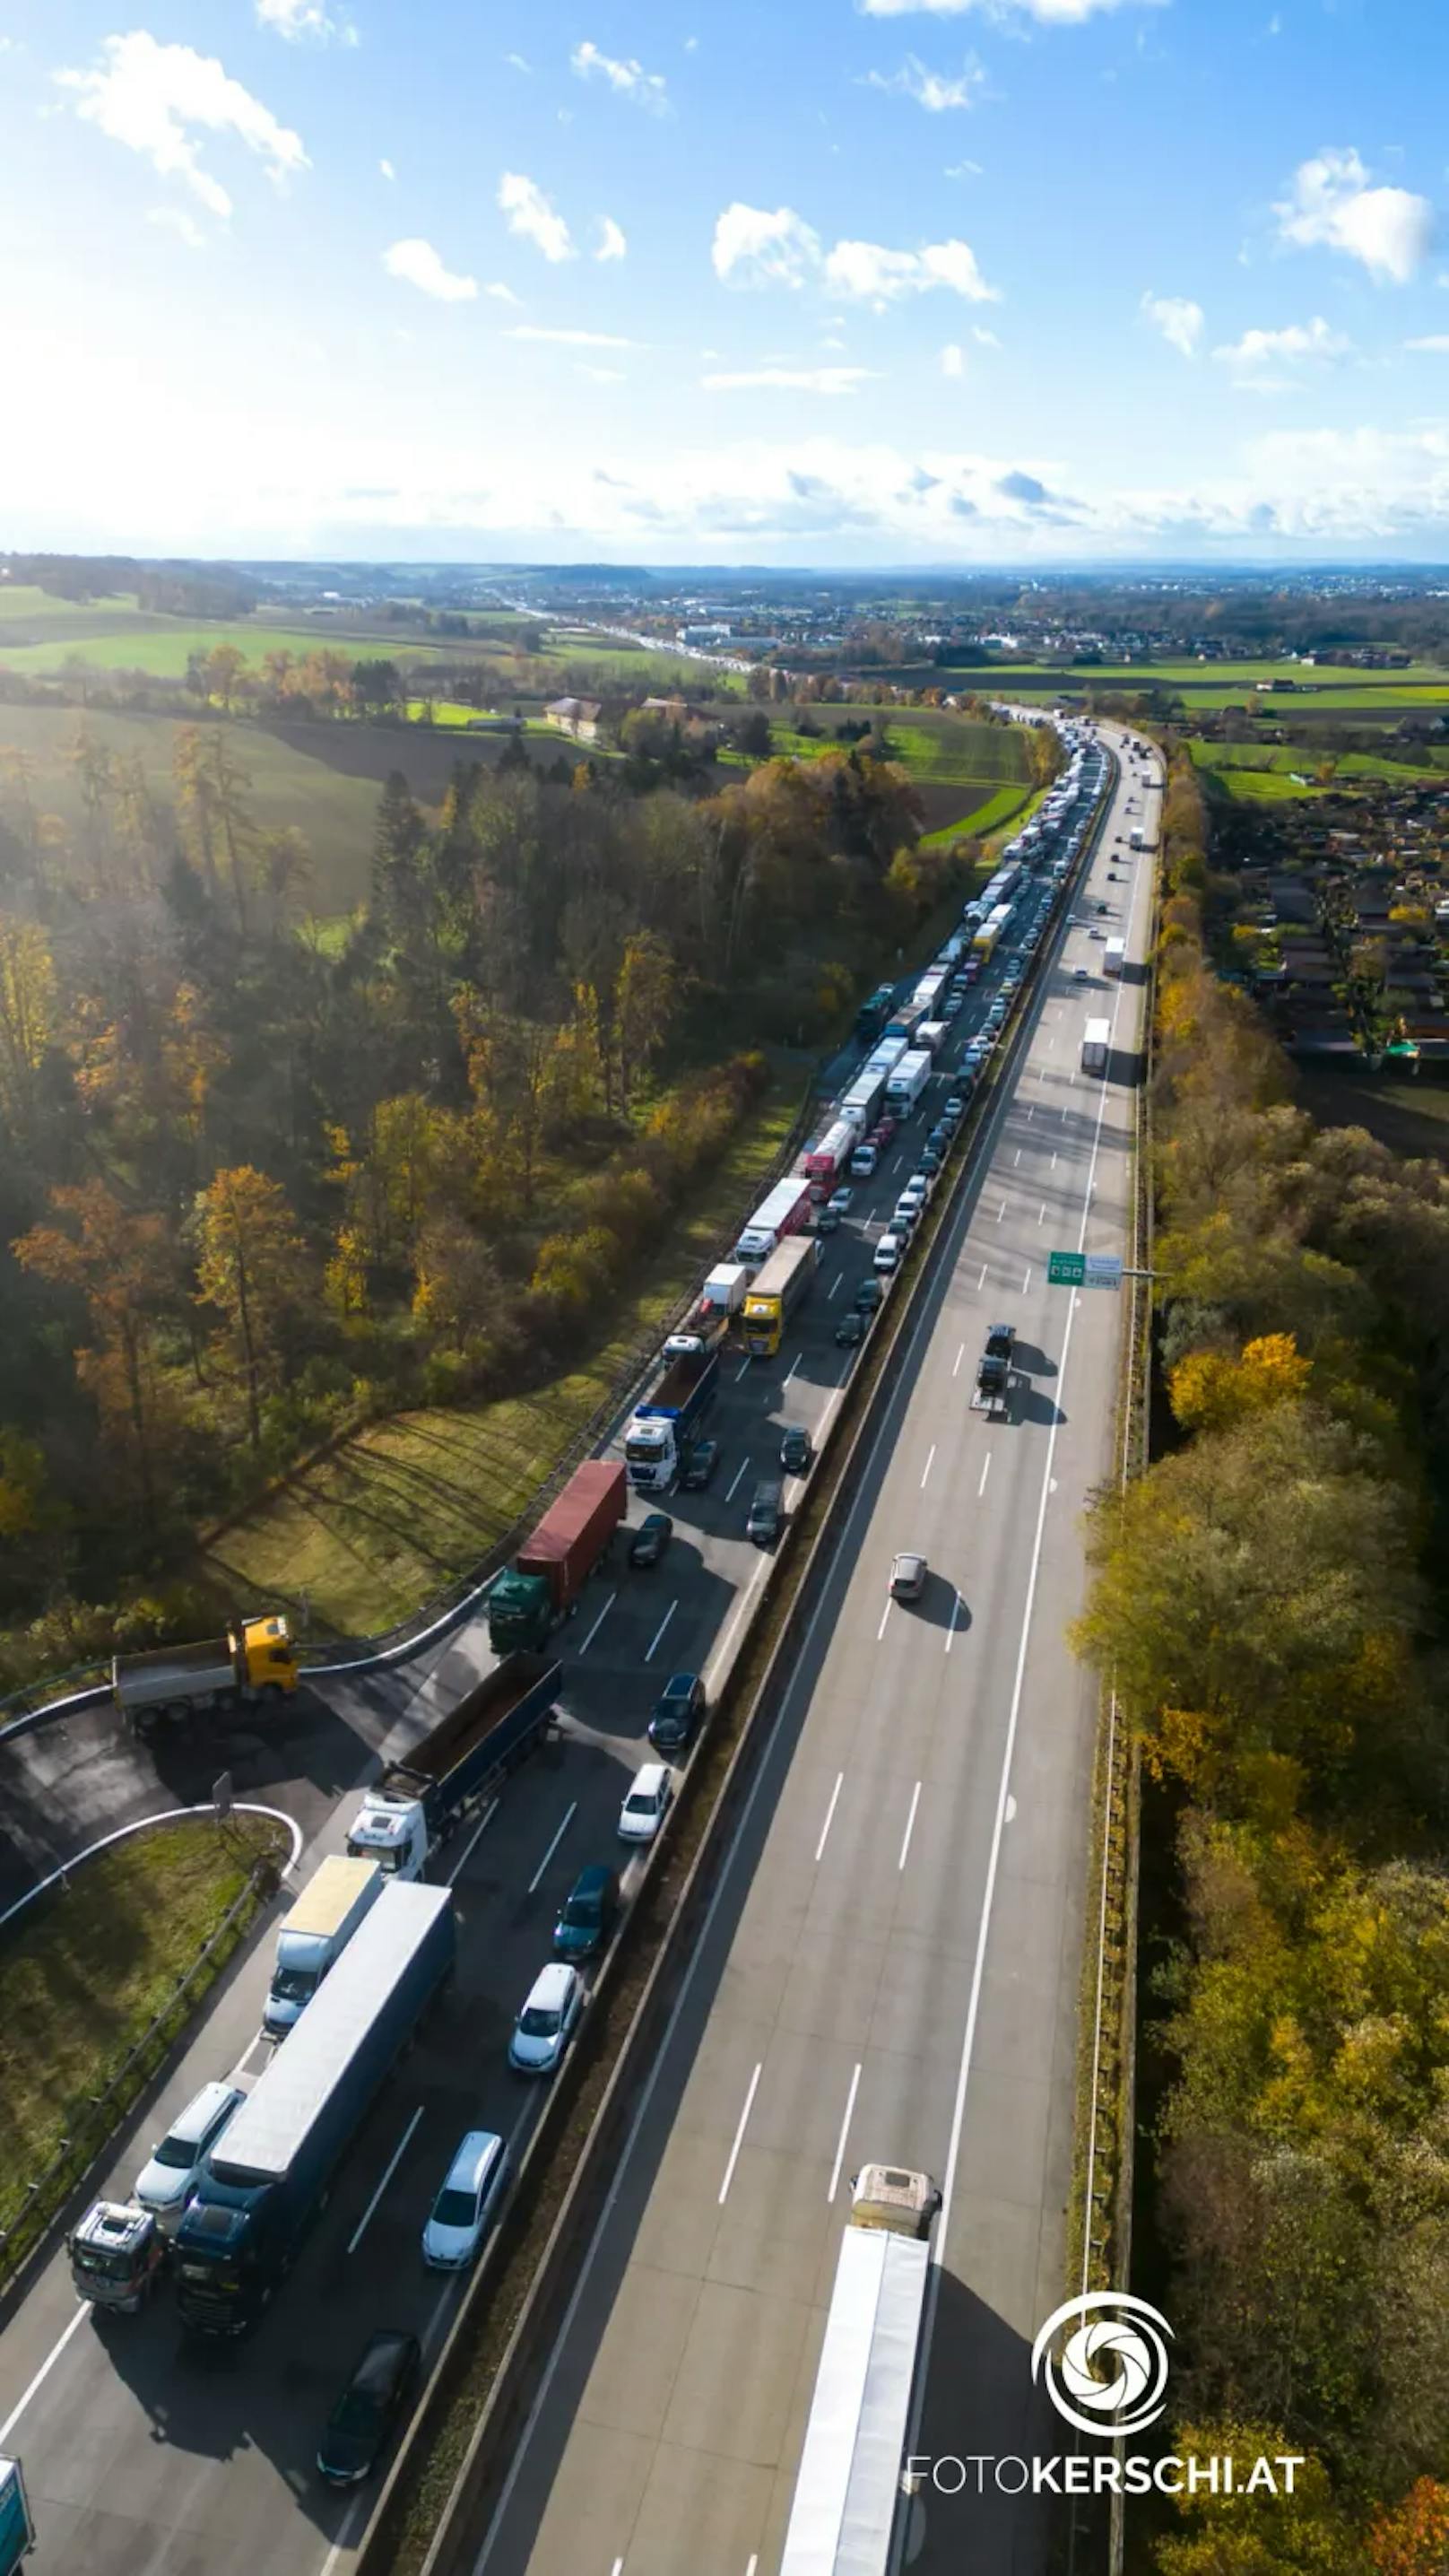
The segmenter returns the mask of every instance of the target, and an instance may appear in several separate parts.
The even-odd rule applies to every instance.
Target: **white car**
[[[577,1971],[568,1964],[554,1962],[541,1970],[515,2022],[508,2053],[510,2066],[523,2073],[551,2073],[556,2069],[572,2036],[584,2001],[584,1985]]]
[[[1083,982],[1091,980],[1091,971],[1089,967],[1079,964],[1073,968],[1073,980]]]
[[[136,2183],[134,2196],[167,2230],[176,2226],[200,2182],[207,2158],[246,2097],[242,2088],[219,2080],[204,2085],[154,2148]]]
[[[873,1146],[863,1145],[854,1150],[850,1160],[850,1171],[856,1179],[868,1179],[873,1176],[877,1165],[877,1151]]]
[[[655,1763],[643,1765],[636,1774],[630,1790],[621,1807],[617,1831],[622,1839],[641,1843],[652,1841],[663,1821],[672,1798],[672,1775],[667,1765]]]
[[[910,1177],[901,1194],[901,1203],[906,1204],[913,1203],[922,1207],[929,1196],[931,1185],[930,1176],[918,1171]]]
[[[873,1269],[877,1274],[886,1275],[894,1272],[898,1265],[900,1257],[900,1242],[893,1232],[887,1231],[877,1244],[873,1257]]]
[[[466,2268],[475,2259],[488,2223],[509,2173],[509,2157],[505,2141],[495,2133],[479,2130],[466,2133],[455,2154],[422,2235],[423,2260],[431,2269],[456,2271]]]
[[[826,1204],[841,1218],[848,1213],[853,1203],[854,1193],[851,1187],[842,1185],[831,1194]]]
[[[920,1199],[902,1197],[897,1203],[890,1221],[891,1229],[903,1226],[913,1231],[921,1216],[923,1203]]]

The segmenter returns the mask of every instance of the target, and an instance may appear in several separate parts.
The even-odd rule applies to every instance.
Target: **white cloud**
[[[831,396],[852,392],[861,382],[874,380],[875,371],[854,367],[793,368],[782,366],[762,366],[757,369],[710,373],[701,378],[702,388],[709,391],[760,389],[792,390]]]
[[[383,265],[388,274],[441,302],[475,301],[479,288],[473,277],[449,272],[436,249],[424,239],[410,238],[395,242],[383,255]]]
[[[233,136],[260,158],[275,184],[310,166],[299,135],[284,126],[216,60],[183,45],[161,44],[145,31],[104,39],[101,64],[85,70],[62,70],[54,76],[59,86],[75,94],[77,114],[114,140],[145,158],[161,177],[180,179],[212,214],[225,221],[233,208],[224,187],[201,165],[192,129]]]
[[[1375,277],[1405,284],[1429,251],[1434,229],[1433,209],[1427,199],[1397,187],[1369,185],[1371,175],[1356,149],[1327,149],[1298,166],[1289,198],[1274,205],[1282,242],[1297,247],[1325,246],[1359,260]]]
[[[783,206],[771,212],[734,202],[716,220],[711,259],[717,276],[726,284],[750,286],[775,284],[799,288],[820,262],[819,236],[791,209]]]
[[[940,354],[941,373],[947,378],[956,379],[962,378],[965,373],[965,352],[959,344],[952,343],[942,347]]]
[[[984,175],[983,165],[971,159],[964,159],[957,164],[944,168],[943,175],[949,179],[959,179]]]
[[[380,175],[389,182],[394,182],[396,175],[395,170],[390,160],[384,158],[379,161]]]
[[[331,18],[322,0],[256,0],[256,15],[259,23],[292,42],[309,41],[325,42],[337,35],[346,43],[356,43],[355,32],[346,23]]]
[[[826,254],[816,232],[794,210],[784,206],[770,211],[735,202],[717,219],[712,254],[715,272],[725,284],[744,286],[784,285],[796,289],[817,278],[831,296],[874,301],[878,306],[940,286],[975,302],[999,301],[999,291],[985,284],[970,246],[956,239],[903,252],[862,241],[840,241]]]
[[[1404,344],[1405,349],[1410,351],[1443,354],[1449,353],[1449,335],[1441,334],[1431,334],[1406,340]]]
[[[1237,383],[1246,389],[1263,392],[1285,391],[1295,381],[1291,371],[1300,361],[1329,363],[1350,354],[1353,344],[1345,334],[1332,328],[1322,317],[1315,317],[1308,325],[1291,325],[1275,330],[1249,328],[1237,342],[1213,349],[1213,358],[1229,367]]]
[[[522,74],[531,75],[532,69],[531,63],[518,52],[507,52],[504,59],[507,64]]]
[[[927,244],[917,251],[897,251],[864,241],[839,241],[826,257],[824,273],[829,292],[883,303],[942,287],[974,302],[999,301],[999,292],[983,281],[974,252],[963,242],[954,239],[938,244]]]
[[[1140,308],[1143,317],[1157,329],[1168,342],[1189,359],[1196,354],[1205,326],[1205,315],[1200,305],[1189,299],[1170,296],[1159,296],[1149,291],[1142,296]]]
[[[600,78],[618,94],[656,114],[666,113],[668,109],[667,85],[664,76],[647,72],[637,60],[614,58],[605,54],[589,39],[576,46],[570,58],[571,68],[582,79]]]
[[[511,340],[584,347],[627,349],[638,345],[630,339],[587,329],[523,325],[511,327],[507,334]]]
[[[887,93],[902,94],[932,113],[972,107],[987,83],[985,68],[974,60],[967,62],[958,76],[950,77],[932,71],[913,54],[907,56],[899,70],[889,76],[873,70],[865,76],[865,84]]]
[[[482,291],[485,296],[512,307],[519,307],[522,301],[510,286],[500,281],[485,283]]]
[[[1006,22],[1018,14],[1047,25],[1075,25],[1124,5],[1166,5],[1166,0],[858,0],[863,14],[887,19],[914,13],[953,17],[976,9],[986,16]]]
[[[586,380],[598,384],[619,383],[627,380],[624,370],[600,366],[579,360],[575,365],[575,373]]]
[[[972,338],[978,345],[993,349],[999,349],[1002,345],[999,336],[985,325],[976,324],[972,325]]]
[[[192,216],[183,208],[172,206],[149,209],[146,220],[152,225],[172,231],[191,249],[200,250],[206,247],[206,237]]]
[[[496,199],[511,232],[534,243],[546,260],[555,264],[575,256],[567,222],[556,211],[543,191],[528,177],[515,173],[503,174]]]
[[[593,255],[597,262],[607,262],[624,259],[627,252],[627,239],[621,227],[612,217],[604,216],[599,219],[600,238]]]

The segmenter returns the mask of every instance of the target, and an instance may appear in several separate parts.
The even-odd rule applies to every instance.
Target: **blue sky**
[[[1449,558],[1449,12],[1420,0],[739,0],[733,9],[472,0],[6,0],[0,15],[0,226],[8,389],[0,426],[0,543],[149,552],[906,565],[1203,559]]]

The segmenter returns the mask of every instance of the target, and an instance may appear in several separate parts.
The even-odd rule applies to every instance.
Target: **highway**
[[[1087,930],[1051,934],[1029,1008],[1029,1043],[994,1112],[988,1150],[951,1216],[951,1256],[916,1325],[913,1360],[857,1492],[818,1622],[558,2358],[550,2393],[479,2566],[701,2576],[770,2576],[800,2438],[847,2171],[868,2152],[928,2165],[947,2183],[941,2286],[922,2447],[1006,2449],[998,2411],[1061,2272],[1092,1706],[1060,1638],[1080,1590],[1079,1502],[1105,1470],[1119,1320],[1114,1299],[1045,1289],[1050,1248],[1121,1248],[1129,1091],[1075,1072],[1083,1018],[1116,1008],[1119,1058],[1134,1046],[1139,987],[1106,984]],[[729,1358],[712,1428],[723,1453],[710,1490],[671,1499],[677,1537],[659,1568],[596,1575],[568,1637],[563,1741],[511,1780],[502,1805],[449,1851],[459,1906],[460,1975],[363,2132],[293,2279],[254,2339],[219,2354],[184,2348],[165,2296],[141,2319],[97,2319],[76,2304],[62,2254],[44,2263],[0,2329],[0,2449],[22,2456],[39,2530],[35,2569],[119,2576],[336,2576],[358,2536],[371,2490],[338,2499],[314,2475],[315,2440],[343,2375],[374,2326],[408,2326],[435,2347],[458,2290],[422,2269],[417,2237],[455,2142],[473,2124],[525,2137],[539,2098],[504,2062],[511,2017],[545,1958],[555,1908],[586,1861],[626,1857],[613,1829],[655,1695],[672,1670],[713,1672],[767,1569],[742,1532],[754,1477],[772,1471],[783,1423],[826,1429],[853,1360],[832,1337],[912,1158],[903,1139],[826,1248],[816,1289],[773,1364]],[[266,1794],[255,1774],[300,1777],[308,1868],[344,1842],[350,1782],[418,1738],[487,1665],[486,1633],[474,1619],[405,1668],[327,1681],[270,1736],[239,1746],[239,1791]],[[108,2186],[127,2187],[167,2118],[208,2075],[258,2067],[270,1938],[240,1960],[185,2056],[118,2152]],[[1008,1423],[989,1427],[966,1408],[978,1341],[998,1311],[1017,1324],[1027,1376]],[[918,1609],[885,1608],[888,1557],[900,1545],[928,1551],[933,1585]],[[1115,932],[1130,892],[1138,956],[1148,891],[1094,884]],[[990,979],[953,1030],[952,1054],[984,1013]],[[82,1768],[80,1722],[57,1767]]]
[[[919,2450],[1020,2456],[1062,2445],[1037,2416],[1027,2366],[1034,2331],[1062,2296],[1095,1697],[1062,1636],[1083,1595],[1080,1510],[1109,1470],[1121,1318],[1116,1297],[1047,1287],[1050,1249],[1124,1250],[1130,1214],[1131,1059],[1139,1043],[1141,980],[1107,983],[1090,926],[1128,934],[1129,958],[1142,958],[1150,899],[1147,867],[1113,848],[1141,815],[1142,788],[1122,784],[1075,917],[1037,985],[1025,1040],[915,1332],[916,1348],[861,1477],[804,1653],[579,2281],[535,2411],[480,2537],[475,2576],[769,2576],[778,2563],[852,2170],[868,2157],[928,2168],[944,2184]],[[917,2505],[909,2562],[917,2570],[1039,2571],[1047,2561],[1045,2508],[992,2492]],[[972,1370],[987,1324],[1014,1321],[1023,1376],[1005,1423],[969,1410]],[[888,1601],[890,1558],[903,1547],[928,1554],[932,1582],[917,1607]],[[1115,1055],[1106,1084],[1077,1069],[1087,1015],[1112,1017]]]

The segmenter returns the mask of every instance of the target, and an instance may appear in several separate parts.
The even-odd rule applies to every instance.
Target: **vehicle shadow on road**
[[[918,2433],[911,2450],[919,2483],[908,2512],[905,2563],[912,2576],[960,2576],[961,2569],[1001,2570],[1035,2568],[1049,2563],[1052,2499],[1031,2494],[1031,2462],[1069,2449],[1072,2438],[1030,2379],[1030,2343],[949,2268],[942,2267]]]

